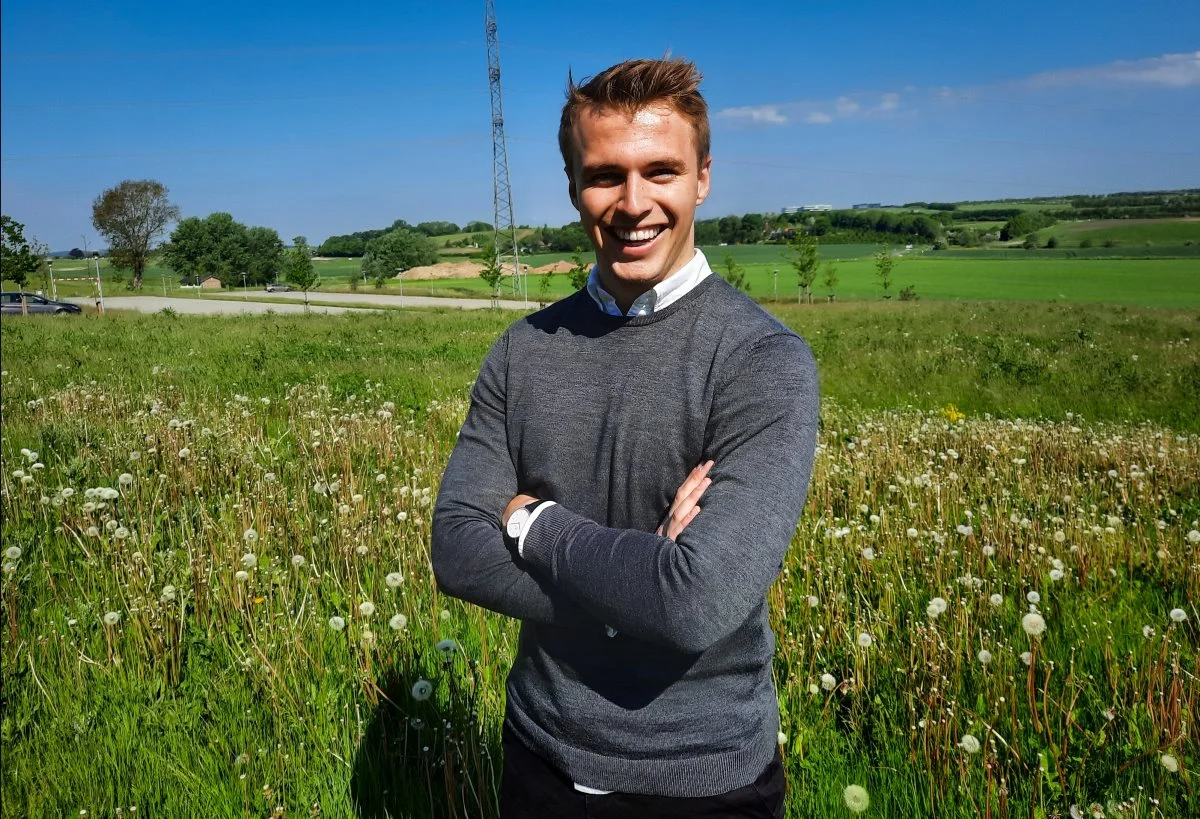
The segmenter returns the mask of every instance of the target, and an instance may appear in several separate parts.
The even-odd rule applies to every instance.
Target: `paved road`
[[[268,294],[249,294],[252,298],[272,299],[268,301],[244,300],[240,298],[198,298],[194,296],[165,297],[152,295],[110,297],[105,299],[106,308],[156,312],[169,307],[182,314],[259,314],[271,311],[279,313],[304,313],[303,294],[298,292],[279,292]],[[335,302],[346,307],[323,306],[311,305],[308,311],[332,314],[379,306],[399,307],[467,309],[485,309],[492,306],[488,299],[446,298],[365,293],[310,293],[310,301]],[[525,309],[524,302],[501,300],[498,306],[508,309]],[[75,298],[67,300],[85,306],[94,306],[94,300],[89,298]]]
[[[104,298],[106,309],[135,311],[153,313],[168,307],[181,314],[215,315],[220,314],[261,314],[271,311],[283,314],[305,313],[303,304],[282,303],[278,304],[261,302],[188,298],[175,298],[156,296],[123,296]],[[308,311],[327,314],[353,312],[356,308],[321,306],[311,306]],[[88,298],[75,298],[67,300],[85,307],[95,307],[95,300]]]

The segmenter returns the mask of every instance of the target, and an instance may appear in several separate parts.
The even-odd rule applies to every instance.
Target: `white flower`
[[[1040,594],[1036,591],[1031,591],[1027,593],[1026,598],[1029,603],[1035,605],[1040,603],[1041,599]]]
[[[360,615],[366,618],[371,617],[375,612],[376,607],[372,601],[362,601],[358,607]]]
[[[433,692],[433,686],[428,680],[420,679],[413,684],[411,691],[412,698],[419,702],[428,700]]]
[[[819,693],[820,689],[817,683],[809,683],[808,690],[811,695],[815,695]]]
[[[97,527],[93,526],[89,526],[86,532],[87,536],[93,538],[99,537],[100,531]]]
[[[172,585],[164,585],[160,598],[160,601],[165,603],[168,602],[173,602],[176,598],[176,588]]]
[[[346,627],[346,622],[344,618],[340,616],[335,615],[329,618],[328,623],[329,627],[335,631],[341,631]]]
[[[866,547],[862,549],[861,554],[864,559],[869,561],[873,561],[876,557],[874,549],[870,547]]]
[[[1053,540],[1057,543],[1061,543],[1065,542],[1066,538],[1065,532],[1061,530],[1056,530],[1053,535]]]
[[[399,613],[392,616],[389,621],[389,626],[394,630],[403,630],[407,624],[407,619],[405,615]]]
[[[60,491],[60,495],[64,500],[69,498],[73,496],[75,492],[74,488],[70,487],[63,487]]]
[[[1030,666],[1032,662],[1032,653],[1028,651],[1024,651],[1018,656],[1021,660],[1026,666]]]
[[[106,500],[116,500],[120,495],[119,491],[110,487],[103,487],[98,489],[98,494],[101,499]]]
[[[873,642],[871,635],[865,632],[860,632],[857,638],[857,644],[862,648],[869,648]]]
[[[257,556],[251,552],[246,552],[241,558],[241,562],[244,567],[248,569],[256,568],[257,564]]]
[[[946,600],[940,597],[934,597],[927,606],[927,614],[931,619],[935,619],[941,614],[945,612],[948,606]]]
[[[1160,762],[1165,769],[1171,773],[1178,773],[1179,765],[1177,758],[1170,754],[1162,754],[1160,757]]]
[[[843,794],[846,806],[853,813],[863,813],[869,806],[869,795],[865,788],[859,785],[852,784],[847,786],[844,790]]]
[[[187,459],[191,454],[190,448],[185,447],[180,449],[177,456],[181,459]]]
[[[403,583],[403,575],[399,572],[391,572],[385,576],[385,582],[388,587],[394,589],[399,588]]]
[[[443,639],[436,644],[435,648],[442,654],[443,658],[446,662],[450,662],[457,649],[457,645],[455,641],[451,639]]]
[[[995,550],[992,545],[989,544],[982,547],[982,554],[986,557],[990,557],[994,556]]]
[[[837,685],[837,680],[831,673],[823,673],[820,678],[820,684],[822,689],[826,691],[832,691]]]
[[[817,608],[819,605],[819,599],[814,595],[808,595],[806,599],[807,604],[811,608]]]
[[[994,593],[990,596],[989,601],[990,605],[997,608],[1003,605],[1004,599],[1002,595],[998,593]]]
[[[306,560],[303,556],[298,554],[294,554],[291,558],[291,565],[296,568],[302,568],[306,564]]]
[[[961,536],[969,537],[973,535],[973,526],[960,524],[956,526],[956,530]]]
[[[781,746],[786,745],[788,740],[788,735],[781,730],[777,732],[777,743]]]
[[[376,640],[374,632],[368,629],[364,629],[360,635],[360,642],[365,647],[369,647],[374,645]]]
[[[1148,639],[1154,636],[1155,631],[1152,627],[1148,625],[1144,625],[1142,628],[1143,637]]]
[[[917,538],[919,534],[917,528],[907,528],[906,533],[907,537],[913,539]]]
[[[375,477],[376,482],[381,484],[387,481],[385,473],[377,473]]]
[[[397,512],[396,517],[397,521],[402,522],[406,521],[408,517],[407,512],[403,511],[399,511],[401,512]]]
[[[131,473],[121,473],[118,479],[118,484],[122,487],[127,488],[133,485],[134,479]]]
[[[114,611],[109,611],[104,615],[103,620],[104,624],[108,626],[114,626],[118,624],[121,618],[120,612]]]
[[[113,537],[120,540],[128,539],[130,532],[126,527],[119,526],[113,530]]]
[[[22,554],[20,547],[14,546],[9,546],[4,553],[6,558],[13,560],[19,559]]]
[[[1060,569],[1055,568],[1049,572],[1049,576],[1051,580],[1056,582],[1062,580],[1064,576],[1064,571]]]
[[[1022,627],[1026,634],[1032,637],[1037,637],[1044,633],[1046,626],[1044,618],[1038,612],[1029,612],[1023,616],[1021,623]]]
[[[971,734],[964,734],[957,745],[968,754],[974,754],[978,753],[981,747],[980,741],[976,737]]]
[[[985,667],[991,663],[993,656],[991,652],[985,649],[978,651],[977,660]]]
[[[1193,529],[1188,532],[1186,536],[1188,541],[1193,544],[1200,544],[1200,530]]]
[[[243,534],[244,543],[251,544],[257,541],[259,536],[255,529],[251,528],[247,528]]]
[[[238,570],[234,575],[236,582],[246,582],[249,578],[249,573],[244,570]]]
[[[1182,608],[1174,608],[1169,612],[1169,616],[1172,621],[1177,623],[1181,623],[1187,620],[1187,614]]]

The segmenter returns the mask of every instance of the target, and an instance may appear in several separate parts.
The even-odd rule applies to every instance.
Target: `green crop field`
[[[504,677],[516,645],[516,623],[438,594],[428,564],[430,513],[480,359],[514,314],[491,311],[405,311],[334,316],[195,317],[118,315],[62,321],[5,318],[0,326],[1,514],[2,816],[495,816]],[[847,816],[842,789],[856,783],[870,792],[869,817],[1011,817],[1089,815],[1152,817],[1196,816],[1200,566],[1200,355],[1197,312],[1111,306],[880,301],[775,308],[810,341],[821,373],[822,426],[809,503],[770,599],[790,817]]]
[[[1200,246],[1200,219],[1165,219],[1143,220],[1132,219],[1128,220],[1096,220],[1073,222],[1062,222],[1038,232],[1039,238],[1054,235],[1064,239],[1072,245],[1089,238],[1097,245],[1109,240],[1125,245],[1142,245],[1149,243],[1153,245],[1182,246],[1186,243]]]

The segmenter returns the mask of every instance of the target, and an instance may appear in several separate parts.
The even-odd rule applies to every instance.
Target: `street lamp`
[[[778,301],[778,269],[773,270],[774,292],[774,301]]]
[[[243,287],[244,299],[248,299],[247,290],[247,272],[243,271],[241,275],[243,279]]]
[[[406,269],[402,267],[397,267],[397,275],[396,277],[399,283],[399,293],[400,297],[403,297],[403,283],[402,276]]]
[[[51,289],[52,293],[52,299],[57,301],[56,283],[54,278],[53,269],[53,259],[48,259],[47,263],[48,265]]]

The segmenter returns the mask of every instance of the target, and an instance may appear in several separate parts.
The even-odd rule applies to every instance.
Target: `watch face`
[[[524,508],[520,508],[513,513],[510,517],[507,526],[507,533],[510,538],[518,538],[526,520],[529,516],[528,510]]]

